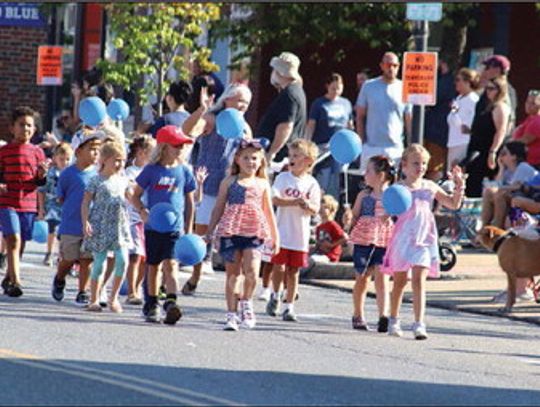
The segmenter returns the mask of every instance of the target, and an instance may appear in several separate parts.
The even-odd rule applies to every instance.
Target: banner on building
[[[63,78],[62,66],[63,48],[60,46],[39,46],[38,51],[37,74],[37,85],[62,85],[62,76]]]
[[[47,21],[40,11],[40,5],[36,3],[4,2],[0,2],[0,26],[17,26],[33,28],[43,28],[47,26]]]
[[[437,52],[407,52],[404,54],[403,71],[403,95],[402,99],[404,103],[410,103],[416,105],[436,105],[437,75]]]

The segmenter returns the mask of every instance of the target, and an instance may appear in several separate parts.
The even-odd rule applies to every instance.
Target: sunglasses
[[[382,64],[387,67],[397,68],[399,67],[399,63],[390,63],[386,62]]]
[[[239,147],[243,149],[251,147],[252,148],[260,150],[265,148],[264,147],[260,140],[256,139],[248,140],[243,140],[245,139],[241,140]]]
[[[529,90],[528,95],[529,96],[531,96],[536,97],[536,96],[540,95],[540,90]]]

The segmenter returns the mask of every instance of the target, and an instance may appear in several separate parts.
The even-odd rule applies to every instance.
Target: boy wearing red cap
[[[196,181],[189,167],[182,163],[182,156],[187,144],[193,144],[194,140],[184,135],[180,128],[172,125],[168,125],[161,128],[156,135],[157,145],[152,155],[150,162],[136,179],[137,186],[135,188],[132,201],[135,208],[140,214],[145,224],[145,240],[148,270],[147,278],[149,295],[144,307],[147,322],[161,323],[161,314],[158,302],[158,269],[162,266],[167,295],[164,307],[166,314],[163,323],[174,325],[182,316],[182,312],[177,302],[177,267],[174,251],[176,242],[183,233],[191,233],[194,210],[194,191],[196,187]],[[162,233],[153,229],[148,222],[149,210],[155,205],[162,202],[171,203],[179,214],[173,232]],[[146,192],[146,207],[141,200],[142,195]]]

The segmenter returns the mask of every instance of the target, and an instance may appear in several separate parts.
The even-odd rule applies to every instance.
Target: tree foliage
[[[139,95],[142,104],[147,102],[150,95],[156,95],[160,101],[169,83],[166,74],[170,68],[174,68],[184,80],[189,76],[188,59],[199,61],[202,68],[209,71],[217,71],[217,66],[209,61],[210,50],[197,44],[197,39],[203,32],[203,26],[219,18],[220,8],[219,4],[191,3],[111,3],[106,6],[110,23],[110,31],[114,39],[113,44],[122,55],[117,62],[102,60],[98,61],[98,67],[102,69],[106,81],[123,87],[128,90],[132,89]]]
[[[366,43],[372,48],[385,48],[400,52],[410,49],[413,24],[405,19],[406,3],[380,3],[255,3],[234,6],[232,14],[244,14],[244,18],[234,19],[223,19],[214,25],[214,33],[218,39],[227,36],[231,37],[231,46],[236,52],[233,63],[253,54],[268,44],[286,44],[288,50],[308,46],[314,50],[330,43],[334,48],[334,60],[339,61],[345,58],[345,47],[352,41],[360,41]],[[443,27],[474,25],[471,12],[476,5],[471,3],[444,3]],[[320,57],[315,51],[311,57],[317,61]]]

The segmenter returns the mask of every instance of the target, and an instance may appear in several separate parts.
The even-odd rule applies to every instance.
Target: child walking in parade
[[[140,295],[144,274],[145,243],[144,238],[144,223],[138,212],[129,201],[128,204],[128,210],[130,222],[130,231],[133,244],[129,251],[129,261],[127,271],[127,284],[128,290],[126,303],[130,305],[142,305],[143,303]],[[129,179],[131,189],[135,188],[136,184],[135,180],[149,161],[152,151],[155,146],[155,141],[150,135],[141,135],[133,140],[129,147],[128,162],[128,166],[126,169],[126,175]]]
[[[81,207],[86,187],[91,179],[98,173],[95,166],[98,159],[100,150],[102,133],[86,129],[82,134],[81,141],[75,151],[76,162],[62,171],[59,178],[57,188],[57,197],[62,205],[61,219],[58,231],[60,238],[59,252],[60,256],[56,274],[53,281],[52,296],[56,301],[63,301],[66,282],[66,276],[77,261],[79,264],[78,291],[75,301],[78,306],[87,306],[89,301],[88,289],[89,271],[92,261],[91,253],[84,251],[81,247],[83,240],[83,227],[81,217]]]
[[[427,150],[419,144],[413,144],[406,148],[403,154],[401,163],[404,180],[399,182],[410,190],[413,200],[411,207],[404,213],[399,216],[387,249],[382,268],[383,272],[393,276],[393,287],[391,295],[391,306],[389,326],[389,334],[399,337],[403,335],[399,318],[399,314],[405,287],[410,275],[412,282],[414,318],[415,322],[412,327],[414,337],[419,340],[427,339],[427,332],[424,320],[426,296],[426,280],[428,276],[433,277],[438,276],[439,270],[438,238],[435,220],[432,210],[434,200],[451,209],[458,209],[461,205],[464,195],[464,177],[460,166],[454,166],[450,178],[454,181],[455,189],[452,195],[447,194],[443,189],[432,181],[423,179],[426,172],[430,156]]]
[[[330,262],[339,262],[342,252],[342,246],[347,240],[347,236],[341,226],[334,220],[339,207],[338,201],[331,195],[327,194],[322,197],[319,213],[321,220],[321,224],[317,225],[315,233],[316,241],[315,247],[313,253],[310,257],[310,263],[321,262],[325,263]]]
[[[374,277],[379,318],[377,332],[388,332],[388,312],[389,296],[388,286],[389,276],[381,273],[380,269],[393,228],[393,220],[386,214],[382,205],[382,195],[384,191],[395,179],[396,171],[387,157],[383,156],[375,156],[370,158],[366,168],[365,181],[367,187],[358,194],[352,209],[352,219],[350,225],[353,225],[349,240],[354,244],[353,255],[353,260],[356,273],[356,278],[353,290],[353,307],[352,328],[359,330],[369,330],[364,310],[369,280]]]
[[[23,293],[20,278],[20,257],[24,250],[25,242],[32,239],[32,233],[34,220],[37,213],[37,187],[45,184],[45,179],[48,168],[48,163],[42,149],[29,142],[36,129],[35,119],[38,113],[26,106],[16,108],[12,113],[10,130],[13,136],[12,142],[0,148],[0,172],[1,176],[0,199],[0,223],[7,250],[7,270],[6,275],[1,284],[5,294],[11,297],[20,297]]]
[[[279,312],[282,282],[286,278],[287,293],[285,307],[282,317],[284,321],[297,321],[294,305],[298,291],[299,269],[307,266],[309,248],[310,226],[310,218],[319,212],[321,193],[317,181],[310,174],[318,153],[318,147],[313,143],[304,139],[299,139],[292,142],[289,146],[289,171],[280,173],[276,178],[272,188],[273,196],[273,203],[277,208],[277,221],[280,239],[280,249],[278,254],[273,256],[271,261],[274,265],[272,273],[272,281],[273,289],[271,297],[267,304],[266,310],[268,315],[277,316]]]
[[[255,139],[250,141],[242,140],[234,156],[229,175],[221,182],[216,202],[208,228],[207,241],[211,241],[217,224],[219,223],[216,233],[220,240],[220,252],[226,263],[226,285],[225,292],[227,307],[225,330],[237,331],[239,321],[246,329],[252,329],[256,323],[252,300],[261,261],[261,249],[265,241],[272,239],[274,250],[279,249],[279,240],[276,222],[272,208],[270,186],[266,173],[266,163],[263,146]],[[238,310],[238,298],[235,291],[239,275],[244,274],[244,285],[240,299],[240,310]]]
[[[180,129],[172,125],[168,125],[161,128],[157,133],[157,144],[150,161],[136,179],[136,184],[133,194],[132,202],[145,224],[145,238],[146,260],[148,267],[147,279],[148,289],[148,298],[143,309],[147,322],[161,323],[161,314],[158,301],[159,283],[159,269],[161,265],[166,288],[166,299],[163,306],[166,314],[163,323],[173,325],[182,317],[182,311],[177,302],[178,283],[177,278],[177,266],[175,252],[175,244],[183,232],[191,233],[194,213],[194,192],[196,185],[194,176],[188,166],[181,163],[183,151],[186,146],[193,143],[193,139],[186,137]],[[162,202],[171,203],[179,215],[173,232],[162,233],[152,229],[148,222],[149,210],[155,205]],[[142,193],[146,193],[147,203],[141,201]]]
[[[48,227],[47,251],[43,263],[48,266],[52,266],[53,262],[54,245],[56,238],[57,227],[60,224],[62,207],[57,198],[56,190],[60,174],[68,165],[72,161],[73,151],[69,143],[63,142],[54,148],[53,153],[52,164],[47,173],[46,180],[46,184],[38,189],[38,219],[47,221]]]
[[[103,145],[100,152],[100,166],[99,173],[90,180],[86,188],[81,209],[81,214],[84,235],[83,250],[91,252],[93,257],[93,265],[91,273],[91,296],[87,311],[101,312],[102,309],[99,302],[104,267],[109,250],[114,253],[114,277],[110,297],[108,301],[109,308],[116,313],[122,312],[122,308],[118,300],[118,296],[128,261],[128,250],[132,243],[126,199],[129,183],[128,178],[123,174],[125,159],[124,147],[120,143],[111,142]]]

